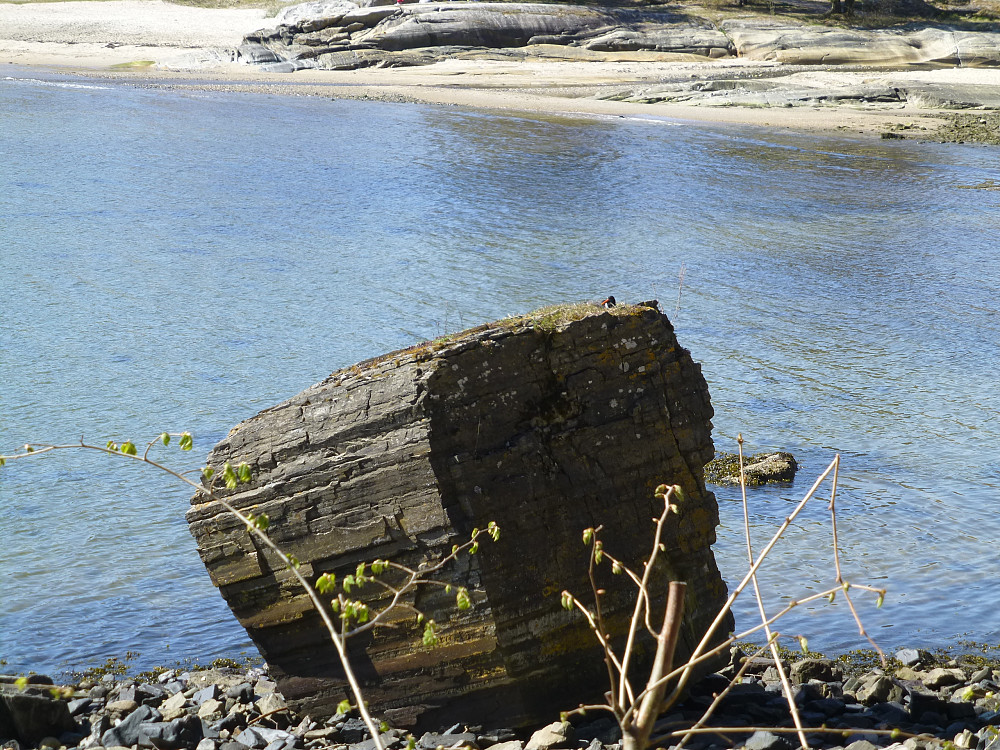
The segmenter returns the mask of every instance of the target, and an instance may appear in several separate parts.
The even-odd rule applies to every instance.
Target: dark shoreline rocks
[[[241,670],[228,668],[194,672],[166,671],[140,679],[105,677],[58,688],[65,697],[52,698],[48,677],[35,676],[23,692],[13,685],[14,678],[0,676],[0,746],[6,750],[124,748],[166,750],[370,750],[372,744],[362,721],[352,715],[337,715],[322,723],[290,711],[264,668]],[[809,657],[786,663],[803,723],[808,728],[827,726],[833,733],[807,732],[812,747],[860,750],[887,746],[917,750],[934,746],[932,739],[952,741],[958,749],[1000,750],[1000,662],[959,659],[932,664],[926,652],[910,649],[899,651],[888,669],[877,668],[853,673],[843,661]],[[756,658],[726,696],[707,726],[748,727],[748,731],[694,737],[687,746],[699,750],[728,747],[785,748],[799,744],[793,733],[751,732],[750,727],[790,729],[792,721],[772,659]],[[568,727],[556,723],[537,731],[481,726],[477,717],[413,737],[417,747],[425,750],[456,745],[486,750],[566,749],[620,750],[620,733],[609,716],[591,712]],[[730,666],[693,686],[685,702],[673,708],[658,721],[658,733],[663,734],[693,724],[729,682],[746,657],[736,649]],[[401,750],[408,744],[406,731],[383,727],[383,739],[390,748]],[[30,741],[15,733],[27,715],[33,722]],[[676,739],[656,743],[665,749],[676,743]],[[26,701],[37,705],[23,712]]]

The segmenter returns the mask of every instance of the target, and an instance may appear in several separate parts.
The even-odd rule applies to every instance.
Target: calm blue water
[[[704,371],[713,393],[717,448],[731,450],[740,431],[753,451],[777,447],[795,452],[804,468],[794,487],[751,492],[757,547],[837,452],[842,453],[839,522],[846,575],[890,588],[884,609],[861,606],[867,627],[882,645],[953,646],[961,637],[1000,643],[1000,393],[996,387],[1000,352],[1000,192],[967,188],[1000,177],[1000,149],[811,137],[649,120],[524,116],[443,107],[142,89],[53,79],[10,67],[0,70],[0,450],[33,442],[151,438],[163,430],[194,432],[194,452],[165,454],[176,467],[194,468],[232,425],[355,361],[460,328],[565,300],[659,298]],[[183,519],[190,493],[170,480],[98,456],[69,452],[0,470],[0,653],[7,671],[81,668],[134,649],[140,666],[237,654],[250,645],[205,574]],[[809,507],[763,576],[771,607],[822,587],[832,578],[825,504]],[[808,635],[815,649],[840,650],[862,645],[843,605],[805,611],[779,629]],[[733,583],[744,563],[736,492],[721,489],[720,566]],[[749,600],[738,612],[741,626],[755,617]]]

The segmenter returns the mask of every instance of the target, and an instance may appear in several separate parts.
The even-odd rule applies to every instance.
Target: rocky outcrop
[[[790,18],[756,17],[730,18],[719,23],[691,12],[530,3],[436,2],[360,6],[346,0],[316,1],[282,11],[275,28],[248,35],[236,52],[236,59],[274,71],[290,71],[307,68],[348,69],[378,65],[393,66],[426,64],[450,57],[479,56],[502,52],[504,58],[539,57],[550,59],[612,59],[616,56],[646,53],[645,59],[716,58],[735,57],[797,65],[933,65],[990,66],[1000,64],[1000,32],[970,31],[939,24],[874,30],[855,29],[804,23]]]
[[[377,65],[414,65],[480,50],[539,49],[548,57],[558,56],[551,47],[574,47],[595,52],[626,52],[643,51],[716,58],[730,55],[733,47],[725,35],[706,19],[692,18],[676,13],[551,4],[454,2],[361,7],[344,2],[333,4],[309,4],[287,14],[277,28],[249,34],[236,52],[237,60],[265,66],[269,70],[288,71],[306,68],[347,69]]]
[[[505,320],[377,358],[337,372],[324,381],[240,424],[212,452],[208,464],[249,462],[253,480],[226,495],[238,508],[269,514],[271,539],[301,562],[301,571],[313,581],[323,572],[352,573],[359,562],[385,558],[412,565],[440,557],[492,520],[501,526],[501,537],[447,572],[448,581],[473,590],[474,609],[456,612],[454,595],[427,587],[411,602],[439,624],[440,646],[426,649],[410,623],[349,641],[372,708],[395,724],[433,728],[473,715],[487,727],[549,722],[554,714],[604,693],[607,677],[598,649],[583,619],[559,608],[559,593],[566,588],[584,597],[589,588],[581,530],[602,524],[604,547],[638,569],[652,544],[652,520],[663,508],[652,492],[659,483],[680,484],[686,493],[677,522],[669,527],[652,591],[659,602],[668,579],[687,581],[688,597],[679,653],[690,652],[727,596],[710,548],[719,516],[714,496],[704,487],[703,466],[712,456],[710,397],[699,367],[677,342],[670,321],[653,307],[576,305]],[[195,498],[187,518],[210,576],[262,653],[290,704],[315,716],[329,715],[346,693],[339,666],[315,612],[284,568],[217,504]],[[609,628],[620,633],[631,609],[633,590],[609,574],[602,606]]]
[[[1000,32],[967,31],[942,25],[926,26],[911,25],[906,27],[874,30],[853,29],[802,23],[788,19],[746,18],[723,20],[721,27],[732,41],[738,56],[753,60],[770,60],[792,64],[828,64],[901,65],[927,64],[952,65],[969,67],[1000,64]]]

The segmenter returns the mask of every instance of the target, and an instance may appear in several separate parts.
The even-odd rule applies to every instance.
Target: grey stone
[[[210,698],[202,703],[198,708],[197,712],[197,716],[202,719],[210,721],[220,719],[225,707],[224,703],[214,698]]]
[[[351,744],[363,741],[369,734],[368,729],[363,720],[359,718],[353,717],[345,720],[339,730],[341,740],[346,743]]]
[[[929,652],[923,650],[906,648],[896,652],[895,657],[898,660],[905,666],[914,667],[927,664],[931,662],[933,658]]]
[[[844,750],[878,750],[878,747],[870,741],[865,739],[860,739],[849,743]]]
[[[47,692],[29,690],[23,691],[5,686],[0,693],[0,738],[19,740],[28,744],[36,743],[45,737],[67,731],[76,731],[78,728],[65,701],[53,699]],[[32,684],[45,685],[46,683],[37,681],[50,679],[43,676],[32,676],[37,680]]]
[[[816,658],[807,658],[799,661],[792,665],[790,672],[790,677],[793,683],[799,684],[808,682],[812,680],[818,680],[824,682],[830,682],[843,679],[843,670],[837,663],[830,659]]]
[[[402,731],[393,729],[380,735],[380,741],[386,747],[390,747],[396,743],[402,735]],[[369,739],[349,745],[349,750],[378,750],[374,740],[370,738]]]
[[[510,740],[503,742],[497,743],[489,746],[489,750],[524,750],[524,743],[519,740]]]
[[[864,705],[868,706],[887,701],[894,686],[890,678],[883,675],[879,675],[871,679],[866,680],[855,693],[857,700]]]
[[[218,686],[219,685],[211,684],[197,691],[192,698],[193,704],[200,706],[210,700],[218,700],[222,695],[222,693]]]
[[[143,723],[159,720],[161,714],[155,709],[148,706],[140,706],[126,716],[118,725],[106,731],[101,738],[101,743],[107,748],[114,746],[130,747],[138,744],[140,737],[140,728]]]
[[[75,717],[85,712],[92,705],[93,701],[90,697],[72,700],[67,702],[67,707],[71,715]]]
[[[427,750],[433,750],[440,746],[447,748],[455,746],[461,747],[466,745],[477,749],[476,735],[472,733],[464,733],[442,734],[428,732],[421,736],[418,746]]]
[[[217,743],[214,739],[208,738],[203,738],[196,746],[195,750],[217,750]]]
[[[175,750],[181,747],[191,747],[202,740],[202,726],[200,720],[195,716],[188,715],[165,723],[144,723],[139,726],[139,746],[144,747],[153,747],[159,750]]]
[[[259,699],[256,703],[257,710],[262,714],[270,714],[287,708],[285,701],[281,696],[274,692],[269,692]]]
[[[534,732],[525,745],[524,750],[549,750],[553,748],[559,748],[568,747],[574,739],[574,731],[572,725],[568,722],[554,722]]]
[[[242,682],[229,688],[225,692],[225,697],[234,699],[240,703],[248,704],[253,703],[254,691],[253,685],[248,682]]]
[[[235,741],[248,747],[260,750],[267,747],[272,743],[278,741],[283,745],[288,742],[295,742],[295,736],[287,731],[262,727],[249,727],[235,737]]]
[[[125,715],[133,712],[141,705],[134,700],[126,698],[126,699],[117,700],[110,702],[105,706],[107,710]]]
[[[771,732],[762,730],[758,730],[747,740],[744,746],[747,750],[791,750],[791,744],[784,738]]]
[[[926,674],[923,679],[924,684],[930,688],[935,689],[964,682],[966,678],[965,674],[961,669],[955,668],[935,668]]]

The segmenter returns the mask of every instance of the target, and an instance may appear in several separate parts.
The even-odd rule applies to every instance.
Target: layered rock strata
[[[652,546],[653,520],[663,508],[652,492],[659,483],[678,484],[685,490],[677,520],[668,526],[651,594],[661,604],[667,579],[687,581],[688,596],[679,653],[690,653],[727,596],[711,550],[719,514],[714,496],[704,488],[703,467],[713,455],[709,393],[699,367],[677,342],[669,319],[652,307],[578,305],[507,319],[339,370],[322,382],[240,424],[211,453],[209,465],[249,463],[253,480],[224,495],[238,508],[270,516],[270,538],[301,562],[300,570],[312,581],[326,571],[342,577],[364,561],[385,558],[413,566],[439,558],[493,520],[501,527],[501,538],[446,572],[446,580],[473,590],[473,609],[457,612],[454,594],[426,587],[410,602],[439,624],[439,647],[424,648],[409,612],[401,612],[395,624],[350,641],[354,667],[360,672],[371,707],[397,725],[432,727],[473,714],[486,725],[517,726],[543,721],[607,690],[604,663],[584,619],[559,607],[560,592],[566,588],[586,599],[588,549],[581,544],[582,529],[602,525],[605,548],[637,570]],[[285,568],[216,503],[195,498],[187,518],[211,578],[260,650],[290,704],[315,716],[329,715],[346,693],[340,667],[317,615]],[[633,605],[633,590],[608,571],[601,573],[602,607],[609,629],[620,634]]]
[[[341,0],[307,3],[282,12],[275,28],[249,34],[234,55],[236,59],[271,71],[288,72],[305,68],[338,69],[429,64],[447,58],[531,58],[582,60],[632,59],[666,61],[736,57],[794,65],[833,65],[904,66],[908,65],[993,66],[1000,64],[1000,32],[971,31],[941,24],[874,30],[842,28],[784,18],[758,17],[731,18],[716,22],[694,8],[686,12],[535,3],[433,2],[410,4],[360,4]]]

